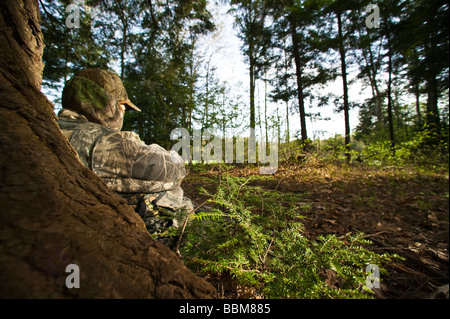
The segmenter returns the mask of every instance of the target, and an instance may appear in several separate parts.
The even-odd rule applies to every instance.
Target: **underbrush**
[[[381,167],[392,166],[399,167],[412,166],[419,168],[435,171],[448,171],[449,166],[448,129],[442,129],[439,134],[429,129],[425,129],[414,133],[406,139],[398,140],[394,145],[388,140],[383,139],[370,141],[358,140],[353,138],[350,147],[350,153],[352,161],[362,163],[369,166],[376,167]],[[346,159],[346,150],[343,136],[338,135],[323,141],[314,141],[313,153],[324,161],[345,163]]]
[[[383,273],[382,266],[394,256],[386,254],[381,255],[369,250],[371,243],[362,233],[338,237],[332,234],[309,240],[303,233],[302,214],[310,206],[300,193],[282,192],[255,186],[259,182],[272,178],[267,176],[233,177],[226,173],[219,177],[204,175],[205,184],[215,184],[215,192],[208,191],[204,188],[199,189],[208,198],[208,203],[213,209],[198,211],[190,215],[180,251],[187,266],[196,272],[216,278],[231,278],[240,291],[251,291],[251,295],[234,294],[239,298],[373,298],[374,294],[367,281],[371,274],[366,272],[366,267],[370,264],[377,265]]]

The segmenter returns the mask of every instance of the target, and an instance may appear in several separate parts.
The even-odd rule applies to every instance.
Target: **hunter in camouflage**
[[[135,132],[121,132],[125,110],[130,109],[141,111],[128,98],[127,93],[122,82],[117,74],[97,68],[80,71],[71,79],[65,85],[62,96],[62,104],[63,108],[58,115],[58,122],[62,131],[76,151],[82,164],[96,173],[111,189],[127,198],[131,204],[142,204],[136,209],[142,216],[153,217],[152,206],[167,208],[168,211],[191,210],[193,205],[188,199],[183,197],[183,191],[180,186],[182,180],[186,174],[183,159],[174,151],[168,151],[156,144],[146,145]]]

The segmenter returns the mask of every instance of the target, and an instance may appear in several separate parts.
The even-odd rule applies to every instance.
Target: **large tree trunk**
[[[387,89],[388,107],[389,134],[390,136],[391,148],[393,153],[395,156],[395,141],[394,130],[393,116],[393,112],[392,87],[392,72],[393,74],[391,42],[390,38],[391,36],[389,26],[389,21],[385,21],[385,30],[388,43],[388,87]]]
[[[393,113],[393,109],[392,88],[392,65],[391,52],[389,48],[388,59],[388,86],[387,90],[388,106],[388,113],[389,129],[389,133],[391,145],[392,152],[395,153],[395,139],[394,132]]]
[[[303,81],[302,80],[303,77],[302,72],[302,67],[301,63],[300,56],[298,41],[298,37],[297,33],[296,28],[295,18],[291,18],[290,21],[291,35],[293,46],[293,50],[294,60],[296,68],[297,92],[298,104],[299,108],[301,133],[301,139],[303,143],[306,143],[308,139],[307,133],[306,122],[306,115],[304,103]]]
[[[250,132],[248,145],[248,163],[256,163],[256,143],[255,145],[256,139],[256,124],[255,101],[255,82],[256,64],[255,59],[253,54],[252,45],[253,44],[249,43],[249,58],[250,64],[249,68],[250,86]]]
[[[78,160],[75,152],[61,132],[57,125],[51,104],[40,91],[40,87],[43,64],[41,59],[44,45],[39,23],[40,19],[37,1],[33,0],[0,1],[0,219],[0,298],[63,298],[70,297],[93,298],[203,298],[216,296],[215,288],[188,270],[173,252],[150,237],[143,222],[119,195],[113,194],[94,173],[84,168]],[[67,288],[65,283],[67,278],[66,267],[71,263],[79,266],[80,288]]]
[[[341,12],[336,13],[337,17],[338,25],[339,49],[341,61],[341,69],[343,84],[344,115],[345,125],[345,140],[346,160],[349,164],[351,159],[350,148],[350,133],[349,110],[348,87],[347,77],[346,64],[346,56],[343,38],[343,29],[342,25]]]

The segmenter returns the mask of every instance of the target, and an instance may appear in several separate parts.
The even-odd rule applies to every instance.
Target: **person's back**
[[[130,204],[138,205],[136,209],[145,220],[145,216],[152,217],[156,211],[150,212],[153,206],[162,207],[174,211],[184,208],[188,210],[193,209],[190,201],[183,197],[183,190],[179,187],[186,174],[183,159],[175,152],[166,150],[155,144],[147,145],[133,132],[125,132],[121,131],[125,109],[132,109],[140,111],[128,98],[127,94],[119,77],[114,73],[99,69],[87,69],[77,73],[74,77],[67,82],[63,91],[62,100],[63,109],[58,113],[58,122],[62,131],[76,151],[82,164],[96,173],[107,184],[109,188],[127,198]]]

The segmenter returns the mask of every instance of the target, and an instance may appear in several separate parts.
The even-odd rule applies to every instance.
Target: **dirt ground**
[[[428,298],[434,294],[438,288],[449,284],[449,173],[431,173],[412,168],[396,168],[392,167],[374,168],[361,165],[349,166],[309,162],[308,164],[287,164],[281,165],[271,179],[254,181],[254,185],[283,192],[301,193],[306,200],[298,205],[308,205],[308,209],[303,209],[305,231],[305,235],[312,239],[321,234],[335,234],[339,236],[361,231],[375,244],[370,248],[380,253],[386,252],[402,256],[404,260],[391,261],[384,267],[387,272],[381,274],[381,289],[375,289],[376,297],[381,299]],[[197,178],[194,170],[183,183],[186,194],[197,203],[205,200],[197,191],[198,186],[208,187]],[[232,176],[246,176],[260,174],[257,168],[240,167],[230,170]],[[217,170],[211,169],[210,174],[217,174]]]

